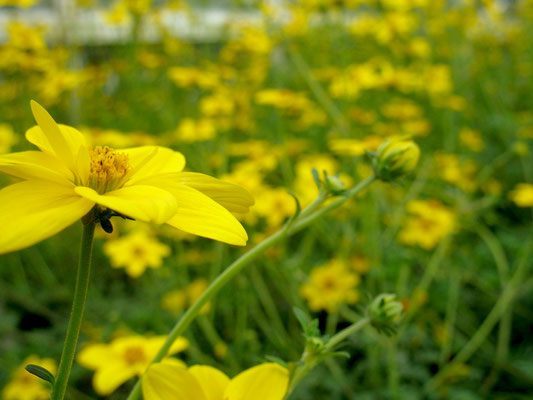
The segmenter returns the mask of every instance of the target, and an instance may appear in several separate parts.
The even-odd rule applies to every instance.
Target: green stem
[[[330,350],[338,344],[343,341],[350,336],[364,327],[370,323],[370,319],[366,317],[357,322],[342,330],[332,337],[325,346],[325,350]]]
[[[531,231],[528,239],[523,248],[523,252],[517,267],[512,277],[507,283],[501,295],[496,303],[476,332],[462,349],[448,365],[442,369],[430,380],[426,384],[426,389],[430,390],[435,388],[452,368],[458,364],[466,362],[477,350],[481,346],[496,324],[507,310],[512,301],[520,293],[519,288],[527,271],[529,258],[533,250],[533,231]]]
[[[60,362],[54,386],[52,390],[51,400],[63,400],[66,390],[69,377],[75,354],[83,318],[89,282],[90,271],[95,223],[92,221],[84,225],[82,237],[79,263],[71,314]]]
[[[215,296],[217,292],[221,289],[255,259],[265,252],[270,247],[280,242],[288,236],[294,234],[307,226],[328,212],[340,206],[360,192],[374,181],[376,178],[372,176],[361,182],[338,199],[308,216],[303,218],[297,218],[292,225],[281,229],[254,247],[235,261],[214,280],[208,288],[188,310],[180,319],[169,334],[166,341],[150,364],[159,362],[166,356],[171,346],[177,338],[183,334],[186,329],[197,316],[203,306]],[[141,385],[139,380],[126,400],[131,400],[138,399],[141,393]],[[306,210],[301,212],[305,214]]]

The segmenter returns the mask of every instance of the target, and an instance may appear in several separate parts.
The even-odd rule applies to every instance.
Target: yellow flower
[[[170,248],[163,244],[143,230],[140,230],[123,237],[106,242],[104,246],[104,252],[110,257],[112,266],[116,268],[124,267],[129,275],[134,278],[138,277],[143,274],[147,267],[154,268],[159,268],[162,264],[162,259],[170,254]]]
[[[207,281],[202,278],[198,278],[189,284],[186,288],[173,290],[167,292],[161,301],[162,308],[173,313],[181,313],[186,306],[191,306],[205,291],[209,285]],[[211,305],[209,301],[202,308],[200,312],[201,314],[205,314],[209,312]]]
[[[31,355],[24,360],[13,372],[9,382],[2,391],[2,400],[48,400],[50,397],[50,390],[49,385],[39,378],[31,374],[24,369],[26,365],[31,364],[40,366],[55,374],[56,370],[56,364],[54,360],[50,359],[41,359],[37,356]]]
[[[424,201],[420,200],[412,201],[407,204],[407,211],[411,214],[407,219],[398,237],[399,241],[408,245],[417,245],[427,250],[434,248],[441,240],[456,231],[456,216],[452,209],[445,206],[437,200],[432,199]]]
[[[228,378],[224,373],[210,366],[198,365],[187,368],[161,363],[152,365],[147,371],[143,378],[142,383],[143,396],[145,400],[270,400],[283,400],[287,391],[289,379],[289,374],[286,368],[274,363],[264,363],[244,371],[232,379]]]
[[[6,153],[10,151],[12,146],[18,141],[15,135],[11,126],[7,124],[0,124],[0,154]]]
[[[183,155],[170,149],[156,146],[145,146],[116,151],[108,147],[89,148],[82,133],[71,127],[57,124],[44,108],[32,101],[32,110],[38,125],[27,131],[26,138],[42,151],[28,151],[0,156],[0,172],[23,180],[0,190],[0,217],[4,232],[0,238],[0,254],[24,248],[52,236],[88,214],[94,207],[95,219],[100,222],[112,216],[119,215],[146,222],[165,223],[186,232],[236,245],[246,245],[247,237],[245,230],[231,213],[246,213],[254,200],[244,188],[197,173],[183,172],[185,161]]]
[[[308,301],[310,309],[314,311],[325,310],[329,312],[334,312],[341,304],[352,304],[357,302],[359,298],[359,294],[355,287],[359,284],[360,280],[359,276],[350,270],[341,259],[334,259],[322,266],[316,267],[311,271],[309,278],[309,282],[303,284],[300,289],[300,295]]]
[[[139,335],[127,336],[116,338],[109,344],[99,343],[86,345],[79,353],[77,357],[77,362],[81,365],[89,369],[96,370],[93,379],[93,387],[97,394],[104,396],[110,394],[123,383],[135,376],[142,376],[148,366],[155,356],[166,339],[165,336],[146,337]],[[168,354],[171,355],[182,351],[188,347],[188,341],[184,338],[179,337],[173,344]],[[170,362],[175,363],[174,359],[168,359]]]
[[[475,152],[479,152],[483,150],[484,145],[481,133],[477,131],[468,128],[464,128],[459,132],[459,137],[462,144],[469,149]]]
[[[533,184],[524,183],[520,183],[510,192],[509,197],[517,206],[522,207],[533,207]]]

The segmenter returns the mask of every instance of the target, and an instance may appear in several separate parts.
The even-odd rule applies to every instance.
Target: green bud
[[[374,171],[377,177],[385,181],[391,181],[412,171],[418,163],[420,155],[420,150],[417,144],[411,140],[402,138],[390,138],[383,143],[378,149],[373,163]]]
[[[339,178],[337,175],[331,176],[325,175],[324,184],[324,186],[328,192],[329,192],[333,194],[339,194],[343,192],[344,190],[344,184]]]
[[[367,309],[367,313],[371,323],[371,325],[379,331],[389,335],[395,332],[395,326],[403,310],[403,306],[401,302],[396,301],[396,295],[392,294],[381,294],[374,299]]]

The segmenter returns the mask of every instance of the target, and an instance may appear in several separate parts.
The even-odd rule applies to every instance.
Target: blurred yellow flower
[[[459,138],[462,144],[467,148],[475,152],[479,152],[483,150],[484,145],[481,133],[477,131],[467,128],[463,128],[459,134]]]
[[[514,189],[510,192],[509,197],[517,206],[522,207],[533,207],[533,184],[525,183],[521,183],[516,185]]]
[[[180,141],[185,142],[192,142],[205,141],[210,140],[214,138],[216,134],[216,129],[214,124],[212,120],[205,118],[196,120],[189,118],[184,118],[180,123],[177,129],[177,137]]]
[[[172,290],[166,293],[161,302],[162,308],[173,313],[180,313],[187,307],[191,306],[205,291],[208,288],[209,284],[204,278],[198,278],[190,283],[188,286],[183,289]],[[211,307],[210,302],[207,302],[202,308],[200,312],[202,314],[208,313]]]
[[[77,362],[88,369],[95,370],[93,378],[93,386],[96,393],[102,396],[109,395],[125,382],[135,376],[142,376],[149,365],[165,341],[167,336],[146,337],[139,335],[134,335],[116,338],[108,344],[100,343],[89,344],[83,347],[77,357]],[[188,341],[180,336],[173,344],[168,353],[169,356],[185,350],[188,346]]]
[[[329,312],[335,312],[341,304],[352,304],[357,302],[359,298],[359,294],[355,287],[359,284],[360,280],[359,276],[349,269],[345,263],[339,259],[334,259],[321,266],[313,268],[309,276],[309,281],[300,287],[300,295],[307,300],[310,309],[314,311],[325,310]]]
[[[154,237],[150,235],[144,230],[140,230],[119,238],[107,241],[104,245],[104,252],[110,257],[111,265],[115,268],[125,268],[128,275],[134,278],[136,278],[143,274],[147,267],[153,268],[157,268],[161,266],[164,258],[170,254],[170,248],[164,244],[160,242]]]
[[[34,355],[28,357],[12,372],[10,380],[2,391],[2,400],[48,400],[50,397],[50,391],[49,384],[25,370],[25,366],[29,364],[37,365],[43,367],[53,374],[56,374],[56,364],[54,360],[50,359],[41,359]]]
[[[172,399],[205,400],[233,399],[238,400],[284,400],[287,391],[289,380],[289,373],[287,369],[275,363],[264,363],[246,370],[231,379],[222,372],[210,366],[198,365],[187,368],[160,363],[151,366],[144,375],[142,382],[143,396],[145,400],[168,400]]]
[[[7,124],[0,124],[0,154],[6,153],[10,151],[12,146],[18,141],[13,130],[11,126]]]
[[[409,202],[406,208],[410,215],[407,218],[398,236],[399,242],[409,245],[416,245],[428,250],[432,249],[443,239],[450,234],[454,233],[457,228],[456,215],[454,211],[447,207],[437,200],[433,199],[429,200],[417,200]]]
[[[108,147],[89,147],[82,133],[71,127],[57,124],[42,106],[32,101],[32,110],[38,125],[27,131],[26,138],[42,151],[28,151],[0,156],[0,172],[23,180],[0,190],[0,219],[3,223],[4,233],[0,238],[0,253],[11,252],[31,245],[57,233],[86,215],[94,208],[98,218],[120,215],[142,221],[168,224],[183,231],[236,245],[246,245],[247,235],[244,229],[230,212],[245,213],[253,203],[253,199],[245,189],[202,174],[182,172],[186,161],[182,154],[163,147],[147,146],[116,151]]]

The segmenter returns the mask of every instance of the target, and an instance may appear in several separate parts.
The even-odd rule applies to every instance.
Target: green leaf
[[[278,364],[286,368],[288,368],[288,366],[286,362],[280,358],[275,356],[270,355],[266,355],[265,358],[267,360]]]
[[[46,369],[40,366],[32,364],[28,364],[25,368],[28,372],[36,376],[41,379],[46,381],[52,384],[53,386],[55,383],[55,379],[52,373]]]

